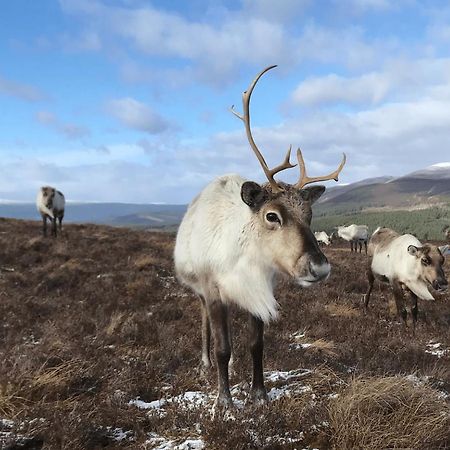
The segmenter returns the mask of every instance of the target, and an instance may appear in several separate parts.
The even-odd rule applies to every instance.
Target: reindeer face
[[[276,269],[294,278],[303,286],[308,286],[316,282],[327,278],[330,272],[330,266],[325,256],[321,251],[315,238],[310,229],[310,224],[312,215],[311,208],[312,203],[318,199],[325,189],[322,185],[303,189],[296,189],[286,184],[284,192],[273,194],[267,185],[262,187],[252,182],[247,182],[242,185],[241,195],[242,199],[252,210],[254,214],[254,224],[257,230],[265,256]]]
[[[421,278],[432,286],[436,291],[444,291],[448,286],[443,269],[443,265],[445,261],[444,257],[437,246],[427,244],[421,247],[417,247],[412,245],[408,246],[408,253],[416,258],[417,260],[416,264],[420,267]]]
[[[42,192],[44,203],[44,204],[47,208],[51,209],[53,205],[53,201],[55,194],[55,189],[53,188],[48,187],[44,187],[42,188]]]

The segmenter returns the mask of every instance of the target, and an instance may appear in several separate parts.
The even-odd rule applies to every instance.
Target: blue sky
[[[247,143],[243,126],[227,109],[233,104],[241,110],[241,93],[260,69],[272,64],[279,64],[259,81],[252,98],[252,122],[255,139],[270,165],[278,165],[290,144],[301,147],[311,176],[332,171],[345,151],[348,161],[339,181],[346,183],[378,175],[401,175],[432,164],[450,160],[450,7],[447,2],[400,0],[244,0],[240,1],[40,0],[3,1],[0,19],[0,97],[2,116],[0,123],[0,199],[32,201],[40,184],[56,185],[71,200],[186,203],[216,175],[235,171],[249,179],[264,181],[263,174]],[[299,174],[295,168],[281,174],[282,180],[294,182]]]

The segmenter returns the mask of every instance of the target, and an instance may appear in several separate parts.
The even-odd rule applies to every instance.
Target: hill
[[[415,336],[399,322],[390,304],[391,292],[383,286],[373,292],[372,308],[365,314],[360,302],[367,285],[362,267],[367,263],[364,254],[352,254],[338,245],[324,250],[333,268],[329,280],[306,290],[283,278],[275,294],[280,304],[280,319],[265,328],[265,377],[271,401],[267,407],[246,404],[251,368],[248,349],[247,315],[233,310],[234,363],[231,381],[236,408],[225,418],[210,413],[216,389],[216,372],[204,374],[200,369],[200,311],[197,296],[177,283],[173,269],[174,234],[96,225],[67,225],[58,239],[40,237],[40,222],[0,219],[0,445],[1,449],[68,449],[75,450],[118,449],[224,449],[363,448],[369,450],[380,448],[448,448],[450,444],[450,334],[449,293],[436,294],[437,302],[420,302],[418,328]]]
[[[382,210],[403,210],[422,209],[450,204],[450,163],[440,163],[427,168],[398,178],[386,177],[369,179],[340,188],[331,188],[319,202],[316,208],[318,214],[340,214],[359,211]]]

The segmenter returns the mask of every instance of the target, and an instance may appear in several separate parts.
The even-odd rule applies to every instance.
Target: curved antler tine
[[[300,171],[300,177],[298,182],[294,186],[294,188],[301,189],[305,186],[314,182],[323,181],[327,181],[333,179],[338,182],[338,177],[346,162],[346,155],[347,154],[343,153],[343,158],[340,164],[336,170],[328,175],[316,177],[309,177],[306,172],[306,166],[300,148],[297,148],[297,158],[299,163]]]
[[[268,180],[273,193],[283,192],[283,189],[273,178],[275,174],[285,169],[295,167],[295,165],[290,164],[290,158],[291,148],[289,148],[288,152],[282,164],[279,165],[273,169],[270,170],[263,156],[259,150],[253,138],[250,123],[250,101],[253,90],[260,78],[268,71],[276,67],[276,64],[265,68],[256,76],[247,89],[242,95],[243,109],[243,114],[240,114],[234,110],[234,105],[229,109],[233,114],[244,122],[248,141],[258,160]]]

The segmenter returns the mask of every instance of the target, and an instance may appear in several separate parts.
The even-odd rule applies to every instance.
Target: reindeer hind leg
[[[217,368],[218,382],[218,395],[215,403],[215,407],[227,407],[232,406],[232,400],[229,385],[229,380],[228,367],[231,354],[231,346],[229,340],[229,330],[228,307],[218,299],[211,302],[207,300],[206,304],[211,325],[211,329],[214,340],[214,349]]]
[[[210,356],[211,331],[210,321],[208,315],[206,304],[204,298],[200,296],[201,304],[202,326],[202,363],[204,371],[208,371],[212,366]]]

